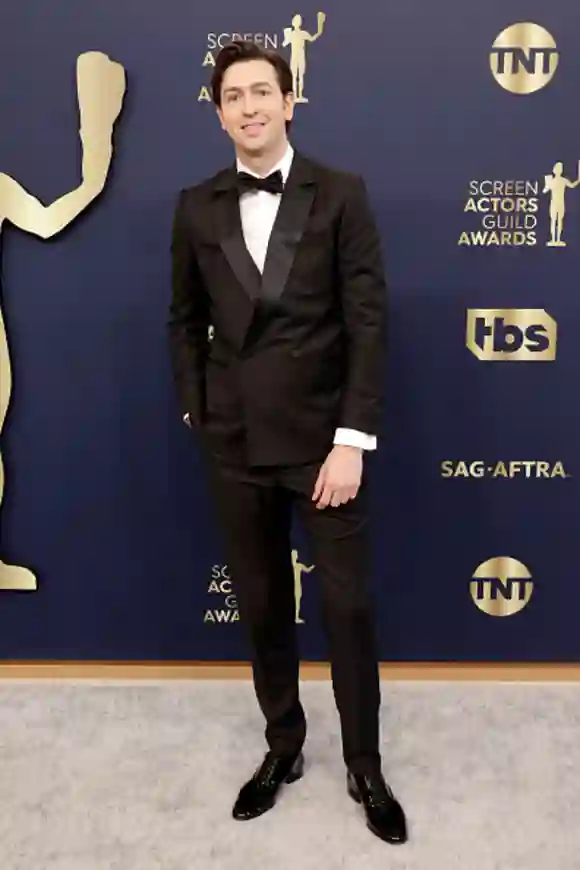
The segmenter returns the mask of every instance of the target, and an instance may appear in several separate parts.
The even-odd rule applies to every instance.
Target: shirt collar
[[[294,154],[294,150],[290,144],[288,144],[287,150],[279,162],[270,170],[269,174],[278,170],[281,171],[284,184],[286,183],[291,167]],[[238,158],[236,161],[238,171],[243,171],[255,177],[260,177],[257,173],[245,167]]]

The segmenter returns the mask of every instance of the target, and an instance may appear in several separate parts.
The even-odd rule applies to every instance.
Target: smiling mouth
[[[250,129],[250,130],[254,129],[261,128],[264,126],[264,122],[250,122],[250,123],[243,125],[242,128],[244,130]]]

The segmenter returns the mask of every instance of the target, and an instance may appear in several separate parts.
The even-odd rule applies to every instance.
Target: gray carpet
[[[197,682],[148,684],[0,683],[0,870],[318,870],[391,868],[395,870],[578,870],[580,863],[580,694],[579,685],[401,683],[383,684],[383,770],[408,813],[411,842],[398,848],[380,842],[365,828],[360,810],[345,794],[336,715],[329,683],[307,682],[301,690],[309,721],[306,778],[286,788],[274,810],[247,824],[231,820],[230,807],[240,786],[261,759],[264,748],[262,724],[249,682]]]

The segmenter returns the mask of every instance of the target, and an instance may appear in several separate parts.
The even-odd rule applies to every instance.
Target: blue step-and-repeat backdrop
[[[47,239],[16,225],[8,212],[2,225],[2,313],[0,364],[5,367],[0,412],[4,480],[0,516],[0,657],[5,659],[242,660],[248,656],[232,583],[209,505],[204,469],[194,437],[182,423],[171,377],[166,329],[170,290],[170,231],[177,193],[232,161],[231,144],[219,126],[207,89],[218,47],[238,34],[278,49],[294,62],[305,59],[304,100],[296,108],[292,142],[315,159],[364,174],[382,237],[390,298],[390,340],[385,434],[373,462],[374,595],[383,661],[578,661],[580,596],[580,424],[577,379],[580,368],[580,8],[570,0],[492,0],[484,4],[423,0],[336,2],[325,8],[312,0],[201,4],[177,0],[5,1],[0,39],[0,202],[13,201],[3,192],[16,183],[48,207],[81,184],[82,149],[76,76],[77,60],[84,52],[103,52],[125,69],[127,89],[114,136],[114,155],[105,187],[67,226]],[[304,659],[326,659],[326,645],[318,613],[317,571],[298,527],[294,552],[298,624]]]

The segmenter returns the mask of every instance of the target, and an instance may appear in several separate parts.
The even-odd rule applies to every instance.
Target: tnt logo
[[[546,29],[534,23],[518,23],[507,28],[496,38],[490,53],[490,65],[495,80],[505,89],[514,94],[530,94],[546,86],[554,76],[559,60],[559,53],[554,39]]]
[[[481,361],[552,361],[556,358],[557,338],[557,324],[544,309],[471,309],[467,311],[466,347]]]
[[[495,557],[481,564],[474,573],[470,586],[471,597],[478,608],[487,615],[496,617],[511,616],[523,610],[528,604],[531,598],[534,585],[529,571],[525,565],[517,560],[510,557]]]

